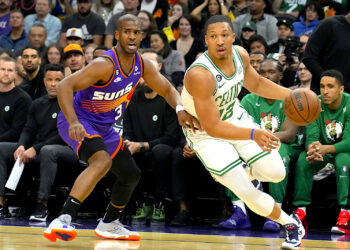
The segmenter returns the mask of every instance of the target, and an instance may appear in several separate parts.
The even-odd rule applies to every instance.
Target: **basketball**
[[[283,110],[286,116],[290,121],[299,126],[305,126],[315,121],[318,117],[321,111],[321,104],[320,100],[314,92],[308,89],[304,88],[300,88],[292,91],[285,99],[283,103]]]

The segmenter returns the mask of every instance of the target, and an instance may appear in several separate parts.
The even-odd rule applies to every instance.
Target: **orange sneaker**
[[[332,227],[331,232],[341,234],[349,234],[350,232],[350,213],[347,211],[341,211],[338,217],[338,219],[336,225]]]
[[[52,221],[49,226],[44,232],[43,235],[49,240],[53,242],[54,242],[58,239],[65,241],[71,241],[76,237],[77,233],[74,227],[70,225],[71,223],[71,216],[67,214],[62,214],[57,218]]]
[[[306,232],[308,230],[307,219],[306,212],[305,214],[304,210],[299,208],[300,209],[295,210],[297,211],[295,212],[298,217],[302,223]]]

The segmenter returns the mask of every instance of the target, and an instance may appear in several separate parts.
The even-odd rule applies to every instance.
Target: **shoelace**
[[[299,241],[299,236],[298,231],[296,225],[292,224],[287,224],[284,226],[286,230],[286,235],[287,241]]]

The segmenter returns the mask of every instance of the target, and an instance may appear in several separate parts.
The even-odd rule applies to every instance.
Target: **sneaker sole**
[[[51,229],[50,233],[44,232],[43,234],[49,241],[56,242],[57,238],[58,239],[65,241],[71,241],[76,237],[77,233],[76,231],[59,229]]]
[[[29,220],[31,221],[35,221],[46,222],[47,221],[47,217],[49,216],[47,216],[43,218],[39,218],[34,216],[30,216]]]
[[[131,235],[127,236],[123,235],[117,236],[105,236],[95,230],[94,232],[96,236],[106,239],[124,240],[138,241],[142,238],[138,235]]]
[[[338,227],[334,226],[336,227],[332,227],[331,232],[333,233],[342,234],[346,234],[350,233],[350,230],[342,229]]]

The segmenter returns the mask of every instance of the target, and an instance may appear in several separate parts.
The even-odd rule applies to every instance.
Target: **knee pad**
[[[251,165],[252,169],[253,176],[258,178],[257,179],[261,181],[272,182],[276,183],[280,182],[285,179],[286,174],[286,170],[283,162],[278,152],[276,151],[272,151],[271,153],[263,157],[255,162]]]

